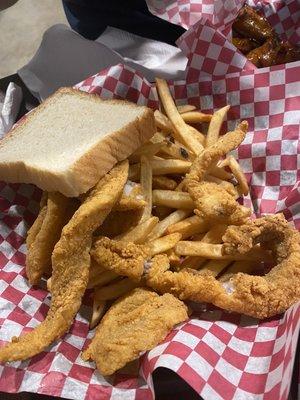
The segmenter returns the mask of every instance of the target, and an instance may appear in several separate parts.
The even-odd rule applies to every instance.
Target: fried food
[[[266,67],[300,60],[300,48],[292,45],[288,42],[281,41],[276,37],[271,37],[261,46],[252,50],[247,54],[247,58],[255,65],[258,67]]]
[[[247,38],[233,37],[232,40],[233,45],[238,48],[238,49],[241,53],[246,54],[248,53],[255,48],[259,46],[259,44],[254,40],[250,38]]]
[[[282,64],[291,62],[298,61],[300,60],[300,47],[294,46],[290,43],[287,41],[282,41],[279,46],[276,59],[276,64]]]
[[[114,211],[124,211],[140,209],[146,206],[146,202],[143,197],[142,189],[140,184],[128,180],[125,185],[124,188],[122,196],[115,206],[114,207]]]
[[[46,348],[54,341],[63,335],[70,327],[81,304],[81,300],[88,283],[90,260],[90,253],[93,232],[102,222],[110,212],[112,208],[121,195],[128,176],[128,162],[126,161],[113,168],[111,172],[104,176],[89,194],[68,223],[63,229],[61,237],[54,249],[52,256],[53,275],[51,281],[51,288],[52,296],[51,305],[45,320],[34,330],[18,338],[13,338],[12,342],[0,349],[0,362],[8,361],[23,360],[38,354]]]
[[[272,37],[267,40],[266,40],[264,44],[250,51],[247,55],[247,57],[255,66],[260,67],[268,67],[276,64],[277,52],[278,54],[279,49],[279,45],[278,41],[276,37]]]
[[[233,32],[233,36],[232,43],[258,68],[287,63],[300,60],[300,47],[294,46],[287,41],[281,41],[275,30],[270,25],[266,18],[256,11],[247,5],[246,5],[241,9],[236,21],[232,24]],[[242,37],[235,37],[237,36],[244,36]]]
[[[202,218],[213,223],[234,224],[243,224],[250,214],[250,210],[246,209],[238,204],[232,196],[221,186],[211,182],[202,182],[207,171],[224,155],[238,146],[244,139],[248,125],[246,121],[243,121],[236,130],[228,133],[222,137],[214,144],[205,149],[197,158],[192,165],[190,172],[186,176],[185,183],[189,193],[195,204],[195,213]]]
[[[229,227],[223,238],[224,242],[224,246],[226,254],[239,253],[245,253],[254,246],[259,243],[265,248],[272,251],[277,264],[271,271],[264,276],[252,276],[243,273],[239,273],[233,276],[229,281],[224,284],[230,294],[226,296],[221,296],[215,304],[223,306],[230,310],[244,313],[261,318],[273,316],[286,310],[300,298],[300,287],[298,283],[300,275],[300,234],[288,224],[283,215],[277,215],[260,218],[240,227]]]
[[[231,132],[227,133],[223,136],[214,144],[204,150],[196,159],[192,165],[189,172],[186,176],[186,180],[195,180],[199,182],[203,180],[206,173],[218,162],[220,158],[239,146],[243,141],[245,137],[248,127],[247,121],[242,121],[238,126],[236,130]]]
[[[139,357],[140,353],[151,349],[163,340],[171,329],[176,325],[184,321],[188,318],[187,308],[184,303],[169,294],[161,296],[155,293],[145,289],[140,288],[134,290],[115,302],[103,318],[90,345],[83,355],[84,360],[91,359],[95,361],[98,369],[103,375],[109,375],[121,368],[127,363]]]
[[[102,267],[121,275],[127,276],[134,280],[139,280],[143,274],[144,270],[144,261],[148,258],[150,258],[150,249],[146,246],[140,245],[138,246],[134,244],[121,241],[116,241],[103,237],[95,242],[91,251],[91,255],[96,262]]]
[[[274,31],[269,23],[266,18],[252,8],[247,5],[243,5],[245,6],[241,9],[237,18],[234,22],[232,28],[241,35],[245,37],[249,37],[255,40],[260,43],[264,42],[265,40],[274,35]]]
[[[218,281],[207,273],[202,276],[201,272],[194,271],[187,269],[177,272],[169,272],[169,263],[167,257],[161,255],[153,258],[146,279],[147,285],[162,293],[170,292],[183,300],[202,301],[210,302],[222,308],[259,318],[265,318],[273,316],[286,310],[300,298],[300,289],[298,283],[300,272],[300,234],[288,224],[282,215],[276,215],[258,219],[243,226],[230,226],[223,237],[225,243],[223,246],[225,254],[244,254],[253,249],[255,245],[259,243],[268,249],[272,250],[278,264],[268,273],[264,276],[249,275],[241,272],[232,274],[229,281]]]
[[[35,222],[29,232],[26,242],[27,246],[26,269],[26,273],[30,283],[33,285],[38,284],[43,274],[47,272],[51,271],[51,256],[55,245],[58,241],[60,237],[62,229],[74,213],[78,203],[73,198],[68,198],[57,192],[47,193],[47,199],[46,204],[41,210]]]
[[[238,204],[234,197],[223,188],[215,183],[207,182],[200,182],[190,181],[187,186],[190,194],[195,204],[195,214],[206,222],[211,224],[218,223],[230,225],[240,225],[244,223],[251,214],[251,210]]]
[[[27,250],[27,252],[33,243],[36,237],[39,232],[44,220],[46,214],[47,206],[48,193],[43,191],[42,196],[40,202],[40,209],[38,214],[35,220],[32,225],[27,232],[26,242]]]

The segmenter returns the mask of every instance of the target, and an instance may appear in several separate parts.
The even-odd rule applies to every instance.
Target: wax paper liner
[[[291,378],[295,350],[300,322],[300,306],[296,305],[281,316],[261,322],[242,316],[225,313],[213,308],[209,311],[196,313],[190,321],[173,330],[164,342],[141,358],[139,376],[124,371],[108,379],[100,376],[92,363],[83,362],[80,357],[81,350],[86,347],[94,332],[89,332],[86,316],[90,309],[87,298],[78,314],[70,332],[46,351],[27,361],[8,364],[0,367],[0,391],[13,392],[28,391],[76,399],[153,399],[152,372],[159,366],[169,367],[184,379],[205,399],[287,399]],[[251,206],[257,215],[282,211],[296,226],[300,228],[299,165],[299,127],[300,87],[298,81],[300,62],[268,69],[247,71],[201,82],[170,82],[172,92],[178,104],[191,103],[205,112],[211,112],[227,103],[232,105],[224,129],[231,129],[241,118],[249,120],[249,132],[245,140],[236,153],[242,167],[246,173],[251,189],[244,203]],[[0,234],[1,245],[0,260],[0,340],[3,342],[32,328],[42,321],[49,306],[50,297],[45,290],[29,287],[25,276],[24,267],[26,250],[24,242],[27,228],[32,223],[37,211],[40,192],[36,187],[29,185],[9,185],[2,183],[0,187],[0,205],[1,209]],[[138,73],[123,65],[117,65],[87,79],[77,86],[82,90],[98,94],[104,98],[123,98],[155,108],[158,104],[156,89]]]

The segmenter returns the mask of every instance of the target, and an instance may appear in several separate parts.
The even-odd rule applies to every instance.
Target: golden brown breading
[[[230,151],[234,149],[244,140],[248,125],[247,121],[244,121],[238,125],[236,130],[228,133],[222,137],[214,144],[205,149],[196,159],[192,165],[190,172],[186,177],[185,184],[189,193],[196,205],[196,209],[195,213],[204,218],[209,222],[216,223],[241,224],[245,222],[251,212],[239,205],[227,190],[213,182],[202,182],[206,174],[216,163],[219,159]]]
[[[189,300],[197,302],[209,302],[213,303],[213,300],[224,291],[218,281],[209,273],[203,274],[193,269],[185,268],[178,272],[173,272],[169,270],[170,266],[169,261],[166,255],[158,255],[153,258],[149,264],[148,272],[145,276],[146,285],[159,292],[160,293],[170,293],[182,300]]]
[[[150,251],[146,246],[140,245],[135,245],[134,243],[110,240],[109,238],[104,237],[97,240],[94,244],[91,253],[92,258],[96,261],[99,266],[112,271],[120,275],[123,275],[135,280],[139,281],[143,275],[144,269],[144,263],[147,258],[150,258]]]
[[[139,183],[128,181],[125,186],[121,197],[114,207],[114,211],[121,211],[134,210],[143,208],[146,204],[146,202],[143,197],[141,186]]]
[[[51,270],[51,256],[55,245],[59,240],[63,226],[66,224],[74,213],[77,207],[77,203],[74,199],[65,197],[65,196],[57,192],[53,192],[47,194],[47,203],[41,210],[35,222],[29,231],[27,241],[26,273],[29,280],[30,284],[37,284],[44,273],[45,272]]]
[[[28,250],[33,243],[41,227],[46,214],[46,213],[48,194],[47,192],[43,192],[40,202],[40,207],[39,212],[37,216],[32,225],[27,232],[26,240],[26,244]]]
[[[215,183],[209,182],[198,182],[191,180],[188,184],[188,191],[195,203],[195,214],[212,224],[216,223],[232,225],[240,225],[244,223],[251,214],[251,210],[240,205],[228,191]]]
[[[128,175],[128,162],[126,161],[118,165],[108,174],[104,176],[84,200],[67,225],[63,228],[61,237],[54,250],[52,257],[53,273],[51,281],[52,300],[51,305],[45,320],[39,326],[29,333],[17,338],[13,338],[13,342],[0,349],[0,362],[23,360],[38,354],[46,348],[55,340],[62,336],[70,327],[81,304],[81,300],[88,283],[90,260],[90,253],[93,232],[102,222],[109,213],[121,194]]]
[[[220,138],[215,144],[208,147],[202,151],[193,163],[191,167],[190,172],[186,175],[186,179],[187,185],[190,180],[194,180],[198,182],[203,181],[205,174],[209,172],[209,171],[220,158],[236,148],[241,144],[245,137],[248,128],[248,124],[246,121],[242,121],[238,126],[235,131],[229,132]]]
[[[243,273],[234,274],[228,282],[220,282],[211,276],[203,276],[195,271],[185,269],[176,273],[168,271],[169,265],[167,258],[163,256],[154,257],[146,279],[147,285],[162,293],[169,292],[183,300],[191,300],[197,302],[210,302],[222,308],[259,318],[267,318],[283,312],[300,299],[300,288],[299,284],[300,272],[300,234],[287,223],[283,216],[277,215],[258,219],[243,226],[237,226],[229,227],[223,238],[224,242],[225,253],[230,254],[238,252],[245,253],[256,244],[260,243],[267,249],[271,248],[278,263],[266,276],[254,276]]]
[[[98,369],[103,375],[110,375],[122,367],[127,363],[139,357],[140,353],[151,349],[161,342],[172,328],[176,325],[188,319],[187,307],[179,300],[169,294],[161,296],[146,289],[138,288],[116,301],[105,315],[97,328],[95,335],[88,349],[84,352],[83,357],[85,360],[92,359],[95,361]]]

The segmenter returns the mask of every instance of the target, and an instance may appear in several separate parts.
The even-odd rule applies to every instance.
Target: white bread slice
[[[32,183],[46,191],[58,191],[69,197],[75,197],[93,187],[105,173],[109,171],[117,162],[125,159],[140,146],[151,138],[155,131],[155,124],[152,110],[126,101],[118,100],[101,100],[99,96],[90,94],[70,88],[62,88],[55,93],[28,115],[26,119],[10,132],[0,143],[0,180],[16,183]]]

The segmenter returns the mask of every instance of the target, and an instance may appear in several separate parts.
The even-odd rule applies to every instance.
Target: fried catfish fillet
[[[110,270],[120,275],[126,276],[136,281],[140,280],[144,272],[144,264],[146,259],[150,258],[150,251],[147,246],[139,245],[135,245],[134,243],[110,240],[109,238],[104,237],[99,239],[95,242],[91,251],[91,255],[100,267]]]
[[[47,206],[48,193],[47,192],[43,192],[40,202],[40,209],[38,215],[29,229],[27,233],[26,242],[27,249],[29,249],[33,243],[36,237],[39,232],[44,220],[46,214]]]
[[[189,191],[194,200],[196,208],[194,209],[195,214],[212,224],[217,223],[232,225],[239,225],[244,223],[247,218],[251,215],[251,210],[238,204],[230,193],[215,183],[207,182],[191,182],[189,185]]]
[[[276,261],[277,265],[273,268],[264,276],[252,276],[241,273],[235,275],[224,285],[232,294],[219,298],[216,304],[235,311],[241,312],[261,318],[269,317],[277,314],[283,312],[296,302],[300,300],[300,288],[299,284],[300,272],[300,234],[287,222],[282,214],[278,214],[257,219],[239,227],[229,227],[223,237],[224,243],[224,247],[226,254],[231,254],[237,252],[242,253],[246,252],[258,243],[265,248],[271,250]]]
[[[275,215],[261,218],[241,226],[230,226],[224,236],[224,254],[230,254],[245,253],[259,243],[264,248],[272,250],[274,256],[278,264],[268,273],[264,276],[249,275],[241,272],[233,275],[227,282],[217,280],[213,277],[187,268],[179,272],[169,272],[169,262],[166,256],[162,255],[153,258],[145,279],[148,286],[161,293],[171,293],[183,300],[191,300],[197,302],[209,302],[221,308],[252,316],[261,319],[271,317],[286,310],[300,299],[300,288],[298,283],[300,276],[300,234],[288,224],[282,215]]]
[[[90,261],[90,251],[92,243],[92,235],[94,231],[103,221],[121,195],[124,186],[128,176],[128,162],[126,161],[116,166],[111,172],[104,176],[84,200],[67,225],[63,228],[61,238],[55,246],[52,256],[53,273],[51,283],[52,299],[50,308],[45,319],[39,326],[29,333],[17,338],[13,338],[12,342],[0,349],[0,362],[23,360],[33,356],[44,350],[54,341],[60,337],[69,329],[78,310],[88,282]]]
[[[165,294],[161,296],[153,292],[143,288],[137,288],[131,292],[115,302],[103,318],[88,349],[84,352],[83,357],[86,360],[90,359],[94,360],[100,373],[104,375],[110,375],[122,367],[127,363],[139,357],[141,352],[150,350],[162,341],[174,326],[188,319],[187,308],[184,303],[169,294]]]
[[[63,226],[67,223],[76,210],[77,204],[74,199],[65,197],[65,196],[57,192],[47,193],[47,198],[45,206],[41,208],[40,212],[35,222],[30,230],[29,230],[26,242],[27,246],[26,267],[26,273],[30,283],[33,285],[38,283],[43,274],[51,268],[51,256],[55,245],[59,240]]]
[[[219,160],[223,156],[235,148],[244,140],[248,126],[247,121],[240,123],[235,131],[229,132],[218,140],[215,144],[208,147],[197,157],[192,166],[190,171],[185,180],[185,184],[190,195],[194,201],[196,206],[195,213],[204,218],[209,222],[217,223],[240,224],[244,223],[247,218],[251,214],[248,210],[238,204],[233,196],[222,187],[214,183],[208,182],[203,182],[205,175]]]
[[[199,182],[203,180],[206,173],[208,173],[210,168],[214,166],[214,164],[218,162],[220,158],[239,146],[243,141],[247,132],[248,126],[247,121],[242,121],[238,126],[236,130],[227,133],[223,136],[214,144],[208,147],[202,152],[198,156],[193,163],[189,172],[186,177],[187,181],[194,180]]]

